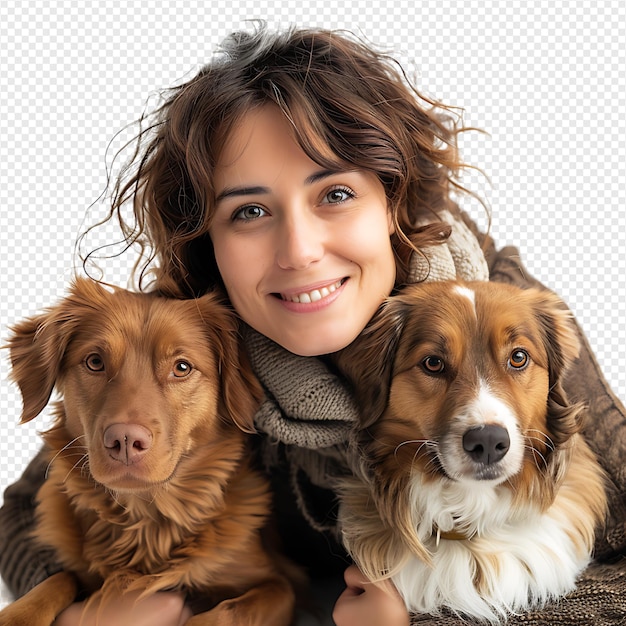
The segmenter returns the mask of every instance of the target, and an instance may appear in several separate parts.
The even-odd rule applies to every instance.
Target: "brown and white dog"
[[[211,607],[188,620],[188,625],[289,625],[293,619],[294,593],[283,562],[266,551],[260,535],[270,512],[270,495],[266,481],[251,465],[249,443],[253,416],[260,398],[260,386],[239,354],[235,316],[211,294],[196,300],[175,300],[118,290],[110,291],[90,280],[78,280],[67,297],[47,312],[16,325],[9,342],[14,377],[23,395],[22,423],[33,419],[43,410],[55,388],[63,399],[55,405],[55,425],[43,435],[51,454],[47,480],[38,493],[36,541],[54,548],[64,571],[48,579],[0,613],[0,625],[48,626],[74,598],[78,588],[95,595],[135,589],[149,594],[162,590],[179,590]]]
[[[445,282],[411,286],[387,301],[371,324],[354,343],[338,355],[338,366],[353,386],[362,417],[355,450],[360,462],[360,476],[343,482],[340,520],[347,549],[370,580],[391,579],[411,612],[436,614],[445,609],[462,616],[493,622],[568,593],[590,559],[596,529],[607,511],[603,472],[580,434],[583,407],[569,405],[562,388],[563,373],[579,352],[574,324],[560,299],[547,291],[523,290],[505,284]]]

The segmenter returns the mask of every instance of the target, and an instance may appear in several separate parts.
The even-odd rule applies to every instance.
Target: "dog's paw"
[[[42,621],[41,616],[35,612],[24,608],[17,603],[15,603],[8,606],[0,612],[0,626],[51,626],[51,621]]]
[[[15,601],[0,612],[0,626],[51,626],[57,617],[75,598],[77,590],[77,583],[75,577],[69,572],[60,572],[51,576],[32,589],[25,595]]]
[[[276,577],[254,587],[239,596],[224,600],[208,611],[196,615],[186,622],[187,626],[236,626],[244,624],[251,626],[288,626],[293,623],[295,612],[295,598],[294,591],[290,583],[284,577]]]

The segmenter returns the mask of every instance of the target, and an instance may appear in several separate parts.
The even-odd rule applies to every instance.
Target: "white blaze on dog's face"
[[[459,407],[458,412],[449,425],[449,430],[440,438],[437,457],[446,475],[460,481],[471,480],[492,481],[498,484],[516,474],[521,468],[524,457],[525,442],[514,410],[490,388],[486,381],[482,380],[478,383],[477,396],[464,407]]]
[[[552,373],[577,356],[577,341],[558,300],[550,294],[533,291],[526,292],[504,285],[474,283],[461,287],[451,283],[433,283],[406,288],[390,301],[371,337],[395,325],[396,339],[386,411],[368,427],[373,454],[389,472],[396,472],[399,465],[410,472],[417,471],[436,480],[443,475],[457,482],[511,483],[511,479],[545,467],[554,443],[553,425],[549,423],[548,402]]]

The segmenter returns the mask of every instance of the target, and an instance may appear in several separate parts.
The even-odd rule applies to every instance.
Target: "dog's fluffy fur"
[[[362,336],[338,355],[338,366],[353,385],[362,416],[354,455],[360,459],[360,476],[343,482],[340,519],[346,547],[370,580],[392,579],[411,612],[436,614],[445,608],[459,615],[494,622],[572,591],[578,574],[589,563],[596,527],[604,520],[606,505],[603,473],[580,433],[583,408],[568,404],[561,383],[566,368],[578,355],[578,342],[573,321],[560,300],[548,291],[524,290],[501,284],[448,282],[412,286],[388,300]]]
[[[43,435],[51,454],[47,480],[38,493],[37,541],[54,548],[65,572],[52,577],[6,609],[0,624],[48,624],[74,597],[77,586],[93,594],[118,593],[122,590],[180,590],[212,607],[191,619],[190,625],[288,625],[293,619],[294,593],[282,560],[265,549],[260,535],[270,511],[270,493],[265,479],[251,466],[248,433],[253,431],[252,418],[260,398],[260,386],[239,354],[235,316],[213,295],[185,301],[108,289],[82,278],[56,307],[15,327],[9,342],[14,376],[24,398],[23,422],[32,420],[45,408],[55,387],[63,399],[55,405],[55,425]]]

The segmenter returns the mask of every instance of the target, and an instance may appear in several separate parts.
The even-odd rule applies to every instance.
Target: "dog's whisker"
[[[58,459],[58,460],[67,459],[76,456],[84,456],[88,452],[86,447],[81,447],[74,450],[76,451],[68,451],[64,454],[59,453],[55,456],[55,460]],[[49,465],[52,463],[51,461]]]
[[[548,466],[548,462],[545,456],[538,450],[532,446],[527,446],[524,447],[530,451],[532,455],[533,461],[540,472],[542,469],[539,464],[538,459],[539,458],[542,460],[545,470]]]
[[[541,441],[548,447],[552,450],[556,450],[556,446],[552,438],[545,432],[538,429],[527,429],[527,433],[533,432],[538,433],[539,437],[531,437],[529,434],[525,435],[529,438],[534,438]]]
[[[49,471],[52,464],[60,455],[76,442],[80,439],[85,438],[85,434],[81,434],[76,437],[69,442],[58,451],[49,462],[46,468],[45,474],[45,478],[48,478]],[[85,449],[86,449],[86,446],[78,446]]]
[[[538,449],[533,445],[533,441],[543,444],[549,451],[553,452],[556,448],[553,440],[544,432],[538,429],[529,429],[525,435],[525,438],[529,443],[524,447],[532,453],[534,463],[538,470],[542,470],[538,459],[542,460],[544,470],[548,467],[548,462],[546,456]],[[531,432],[535,433],[539,436],[530,435]]]
[[[431,456],[431,457],[428,462],[424,467],[424,472],[434,471],[435,472],[439,471],[440,467],[440,463],[439,459],[435,456]]]
[[[551,451],[555,450],[551,446],[546,444],[546,442],[542,439],[537,437],[533,437],[527,436],[525,438],[528,442],[524,445],[528,448],[536,449],[536,447],[533,443],[533,442],[537,442],[540,444],[545,444],[546,448],[550,451]]]
[[[394,451],[394,456],[396,456],[401,447],[408,445],[419,444],[414,453],[411,462],[411,467],[413,467],[417,462],[419,458],[429,454],[428,448],[437,449],[438,445],[435,441],[428,439],[416,439],[414,440],[406,440],[397,445]],[[431,458],[426,467],[433,462]],[[423,451],[425,447],[427,450]]]
[[[416,463],[420,456],[422,450],[425,444],[423,444],[418,448],[417,448],[413,456],[411,465],[413,466]]]
[[[55,455],[53,460],[48,463],[48,467],[50,467],[54,461],[59,460],[66,459],[70,458],[74,456],[82,456],[88,452],[88,448],[85,446],[79,446],[70,450],[60,451]]]
[[[417,450],[418,453],[425,444],[426,446],[429,442],[429,439],[417,439],[413,440],[408,440],[404,441],[397,445],[394,451],[394,456],[396,456],[400,448],[406,445],[417,444],[421,444]]]
[[[66,454],[62,456],[57,456],[57,461],[65,460],[69,460],[73,458],[78,457],[78,464],[84,457],[88,456],[88,452],[86,451],[79,451],[71,453]],[[50,465],[48,465],[47,470],[50,470]]]
[[[84,458],[83,462],[80,468],[81,476],[88,476],[88,478],[91,474],[90,469],[90,462],[89,455],[87,454],[82,458]]]
[[[88,454],[86,454],[88,453],[82,454],[80,459],[73,465],[67,473],[62,482],[65,483],[74,470],[87,458],[88,458]],[[82,472],[82,467],[81,470]]]

